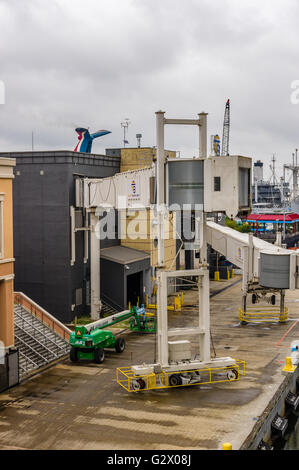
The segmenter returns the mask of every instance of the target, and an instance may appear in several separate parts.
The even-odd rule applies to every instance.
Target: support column
[[[185,269],[187,270],[194,269],[194,250],[185,250]]]
[[[282,318],[284,316],[285,304],[285,291],[283,290],[281,290],[280,295],[280,322]]]
[[[200,360],[203,362],[210,362],[211,358],[210,351],[210,308],[209,285],[209,271],[207,268],[203,268],[204,274],[203,276],[200,276],[199,283],[199,325],[200,329],[204,330],[204,333],[200,335],[199,345],[200,349]]]
[[[246,310],[246,306],[247,294],[249,278],[249,254],[250,248],[249,248],[245,246],[242,248],[243,254],[243,262],[242,289],[242,294],[243,292],[242,301],[242,309],[245,314]]]
[[[207,113],[202,112],[198,114],[200,120],[199,133],[199,154],[200,158],[207,158]]]
[[[159,110],[156,114],[156,127],[157,145],[156,168],[157,196],[157,204],[156,204],[158,219],[158,266],[164,266],[164,218],[165,196],[165,171],[164,167],[165,163],[164,140],[164,116],[165,112]]]
[[[206,264],[207,262],[207,249],[206,230],[206,214],[203,212],[202,211],[200,215],[201,225],[201,236],[202,240],[200,240],[200,259],[201,263]]]
[[[90,221],[91,225],[90,238],[90,265],[91,299],[91,316],[92,320],[96,320],[100,318],[101,305],[100,294],[100,227],[99,218],[92,212]]]
[[[246,312],[247,304],[247,294],[244,294],[242,297],[242,309],[244,313]]]
[[[167,280],[166,273],[158,269],[157,276],[157,281],[158,285],[157,294],[157,312],[159,312],[157,316],[158,322],[158,362],[162,367],[166,367],[168,364],[168,323],[167,300]]]

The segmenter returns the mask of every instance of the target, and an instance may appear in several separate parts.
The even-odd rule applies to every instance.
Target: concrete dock
[[[241,326],[238,319],[238,308],[241,303],[241,285],[237,277],[229,281],[211,282],[211,293],[227,288],[211,298],[211,325],[212,341],[217,357],[229,356],[246,361],[246,375],[236,382],[136,393],[128,393],[116,383],[116,368],[145,362],[153,363],[155,355],[155,335],[144,335],[128,332],[122,333],[126,336],[127,346],[125,352],[120,355],[113,351],[107,351],[105,362],[101,365],[85,362],[74,364],[67,359],[46,370],[7,392],[0,394],[0,449],[154,449],[220,449],[223,442],[231,442],[234,450],[240,448],[285,378],[281,371],[285,363],[285,357],[290,355],[290,341],[299,338],[299,318],[297,292],[286,291],[286,303],[289,308],[289,321],[282,324],[277,323]],[[197,292],[189,291],[185,294],[184,311],[170,313],[170,323],[173,327],[190,324],[197,314],[196,307]]]

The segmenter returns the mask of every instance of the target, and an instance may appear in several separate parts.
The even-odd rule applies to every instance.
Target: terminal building
[[[1,153],[0,157],[15,158],[13,194],[14,198],[15,290],[24,293],[62,322],[69,323],[76,317],[90,314],[90,262],[88,253],[90,240],[88,229],[89,223],[89,215],[76,199],[76,188],[78,181],[84,178],[106,178],[126,170],[150,167],[155,160],[155,149],[149,148],[124,149],[107,149],[105,155],[66,151],[21,152]],[[154,283],[152,275],[152,268],[157,261],[156,249],[147,232],[141,242],[130,238],[127,228],[131,219],[130,214],[124,213],[120,215],[116,214],[115,236],[101,241],[101,294],[105,303],[115,309],[120,310],[126,308],[129,302],[145,302],[145,295],[151,295]],[[177,240],[169,241],[166,252],[169,267],[175,257]],[[118,220],[125,221],[125,233],[120,234]],[[147,220],[148,216],[145,210],[139,217]],[[176,153],[168,151],[166,156],[175,157]],[[115,280],[121,288],[115,289]]]
[[[15,290],[24,293],[64,323],[70,322],[75,317],[89,313],[89,263],[84,258],[84,230],[79,230],[83,225],[85,215],[83,210],[79,209],[74,210],[75,225],[76,253],[71,253],[71,207],[75,207],[75,192],[76,180],[85,176],[94,177],[108,177],[120,171],[120,158],[102,155],[86,154],[69,151],[50,151],[46,152],[24,152],[2,153],[1,157],[15,158],[16,164],[14,170],[15,176],[13,189],[14,209],[15,288]]]

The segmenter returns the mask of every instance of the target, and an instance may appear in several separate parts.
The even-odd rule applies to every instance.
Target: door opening
[[[143,303],[142,288],[142,273],[141,271],[134,274],[128,275],[127,278],[127,303],[131,302],[131,305],[135,305]]]

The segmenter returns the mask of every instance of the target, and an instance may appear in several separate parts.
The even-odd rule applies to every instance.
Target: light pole
[[[141,142],[142,134],[136,134],[137,141],[137,145],[139,149],[141,145]]]

